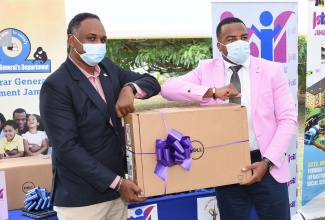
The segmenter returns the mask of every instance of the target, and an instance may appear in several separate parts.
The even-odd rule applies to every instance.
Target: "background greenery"
[[[200,59],[207,59],[212,57],[212,42],[211,38],[205,38],[189,39],[185,38],[183,39],[153,39],[131,40],[109,40],[107,44],[107,56],[123,67],[129,69],[134,69],[141,68],[148,72],[157,72],[161,74],[168,73],[177,73],[182,74],[189,71],[194,68]]]

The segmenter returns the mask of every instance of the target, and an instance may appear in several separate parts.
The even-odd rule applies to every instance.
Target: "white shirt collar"
[[[225,70],[229,70],[227,69],[231,66],[235,66],[236,65],[228,62],[224,59],[223,58],[224,62]],[[250,55],[248,58],[242,65],[243,66],[248,69],[250,64]]]

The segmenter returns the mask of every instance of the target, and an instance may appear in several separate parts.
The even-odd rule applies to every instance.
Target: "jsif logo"
[[[288,157],[288,162],[293,161],[291,160],[296,160],[296,153],[292,154],[289,154]]]

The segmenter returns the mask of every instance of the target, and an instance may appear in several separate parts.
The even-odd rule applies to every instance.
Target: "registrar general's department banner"
[[[66,32],[66,23],[64,5],[64,0],[34,0],[30,1],[20,0],[1,0],[0,29],[0,112],[4,114],[7,119],[11,119],[13,111],[17,108],[23,108],[29,113],[39,114],[39,92],[43,82],[52,72],[56,70],[59,66],[66,58],[67,53]]]

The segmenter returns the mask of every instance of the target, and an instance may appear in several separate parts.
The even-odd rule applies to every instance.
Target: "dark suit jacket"
[[[46,80],[42,86],[40,94],[40,111],[43,123],[52,147],[53,180],[51,200],[54,206],[73,207],[85,206],[112,200],[119,197],[119,193],[109,187],[117,175],[124,176],[125,148],[123,127],[121,121],[116,115],[114,107],[123,85],[129,82],[134,82],[147,93],[147,98],[160,93],[160,86],[155,78],[147,74],[141,74],[123,69],[106,58],[99,65],[101,69],[100,79],[107,102],[107,105],[89,81],[73,62],[68,57],[65,62],[52,74]],[[113,126],[108,122],[111,116]]]

